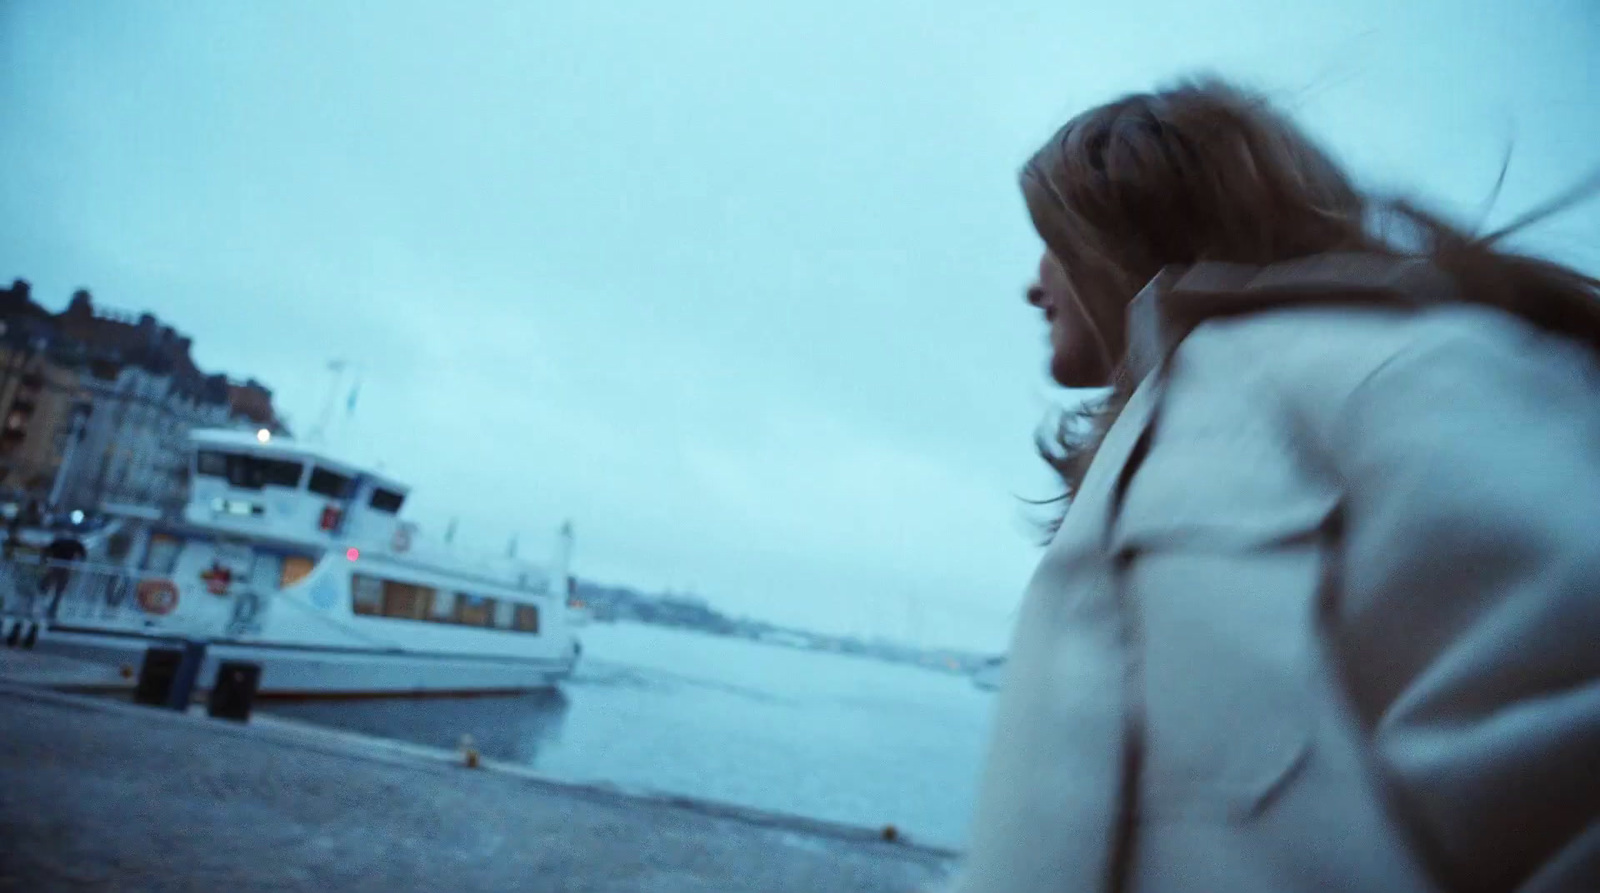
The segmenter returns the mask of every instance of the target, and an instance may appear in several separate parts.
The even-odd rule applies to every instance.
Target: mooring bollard
[[[244,722],[248,722],[253,703],[260,684],[261,668],[259,664],[237,661],[223,661],[219,663],[208,701],[208,713],[210,717]]]
[[[192,697],[205,656],[206,646],[204,642],[185,641],[178,646],[153,646],[147,649],[139,674],[135,692],[135,703],[181,711],[186,710]]]
[[[182,661],[183,653],[181,649],[170,647],[152,646],[147,648],[139,669],[134,696],[135,703],[150,706],[163,706],[167,703],[178,668]]]

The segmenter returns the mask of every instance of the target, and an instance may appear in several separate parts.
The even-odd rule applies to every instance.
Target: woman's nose
[[[1042,309],[1046,308],[1048,302],[1046,293],[1041,285],[1035,284],[1027,289],[1025,294],[1027,302],[1032,306]]]

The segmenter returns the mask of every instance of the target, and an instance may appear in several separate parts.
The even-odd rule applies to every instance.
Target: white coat
[[[1489,308],[1439,300],[1450,285],[1428,265],[1351,254],[1258,269],[1214,264],[1162,273],[1130,308],[1132,361],[1151,370],[1107,436],[1027,592],[1016,630],[967,853],[953,893],[1233,893],[1503,891],[1600,891],[1600,372],[1588,351]]]

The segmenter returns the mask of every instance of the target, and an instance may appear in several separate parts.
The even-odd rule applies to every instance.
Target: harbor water
[[[891,824],[922,842],[959,848],[969,819],[993,696],[975,688],[966,677],[839,654],[806,651],[673,629],[627,624],[596,624],[584,629],[585,658],[574,678],[558,692],[501,697],[272,702],[262,709],[288,718],[440,747],[455,747],[466,734],[486,757],[524,763],[553,778],[695,797],[872,827]]]

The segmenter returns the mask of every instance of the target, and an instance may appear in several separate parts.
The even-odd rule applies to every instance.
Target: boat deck
[[[951,853],[885,841],[868,831],[708,804],[547,781],[525,770],[491,764],[469,770],[452,754],[271,720],[265,715],[245,725],[0,681],[0,838],[0,889],[101,891],[330,889],[392,893],[411,890],[686,891],[914,891],[934,888],[951,865]]]

